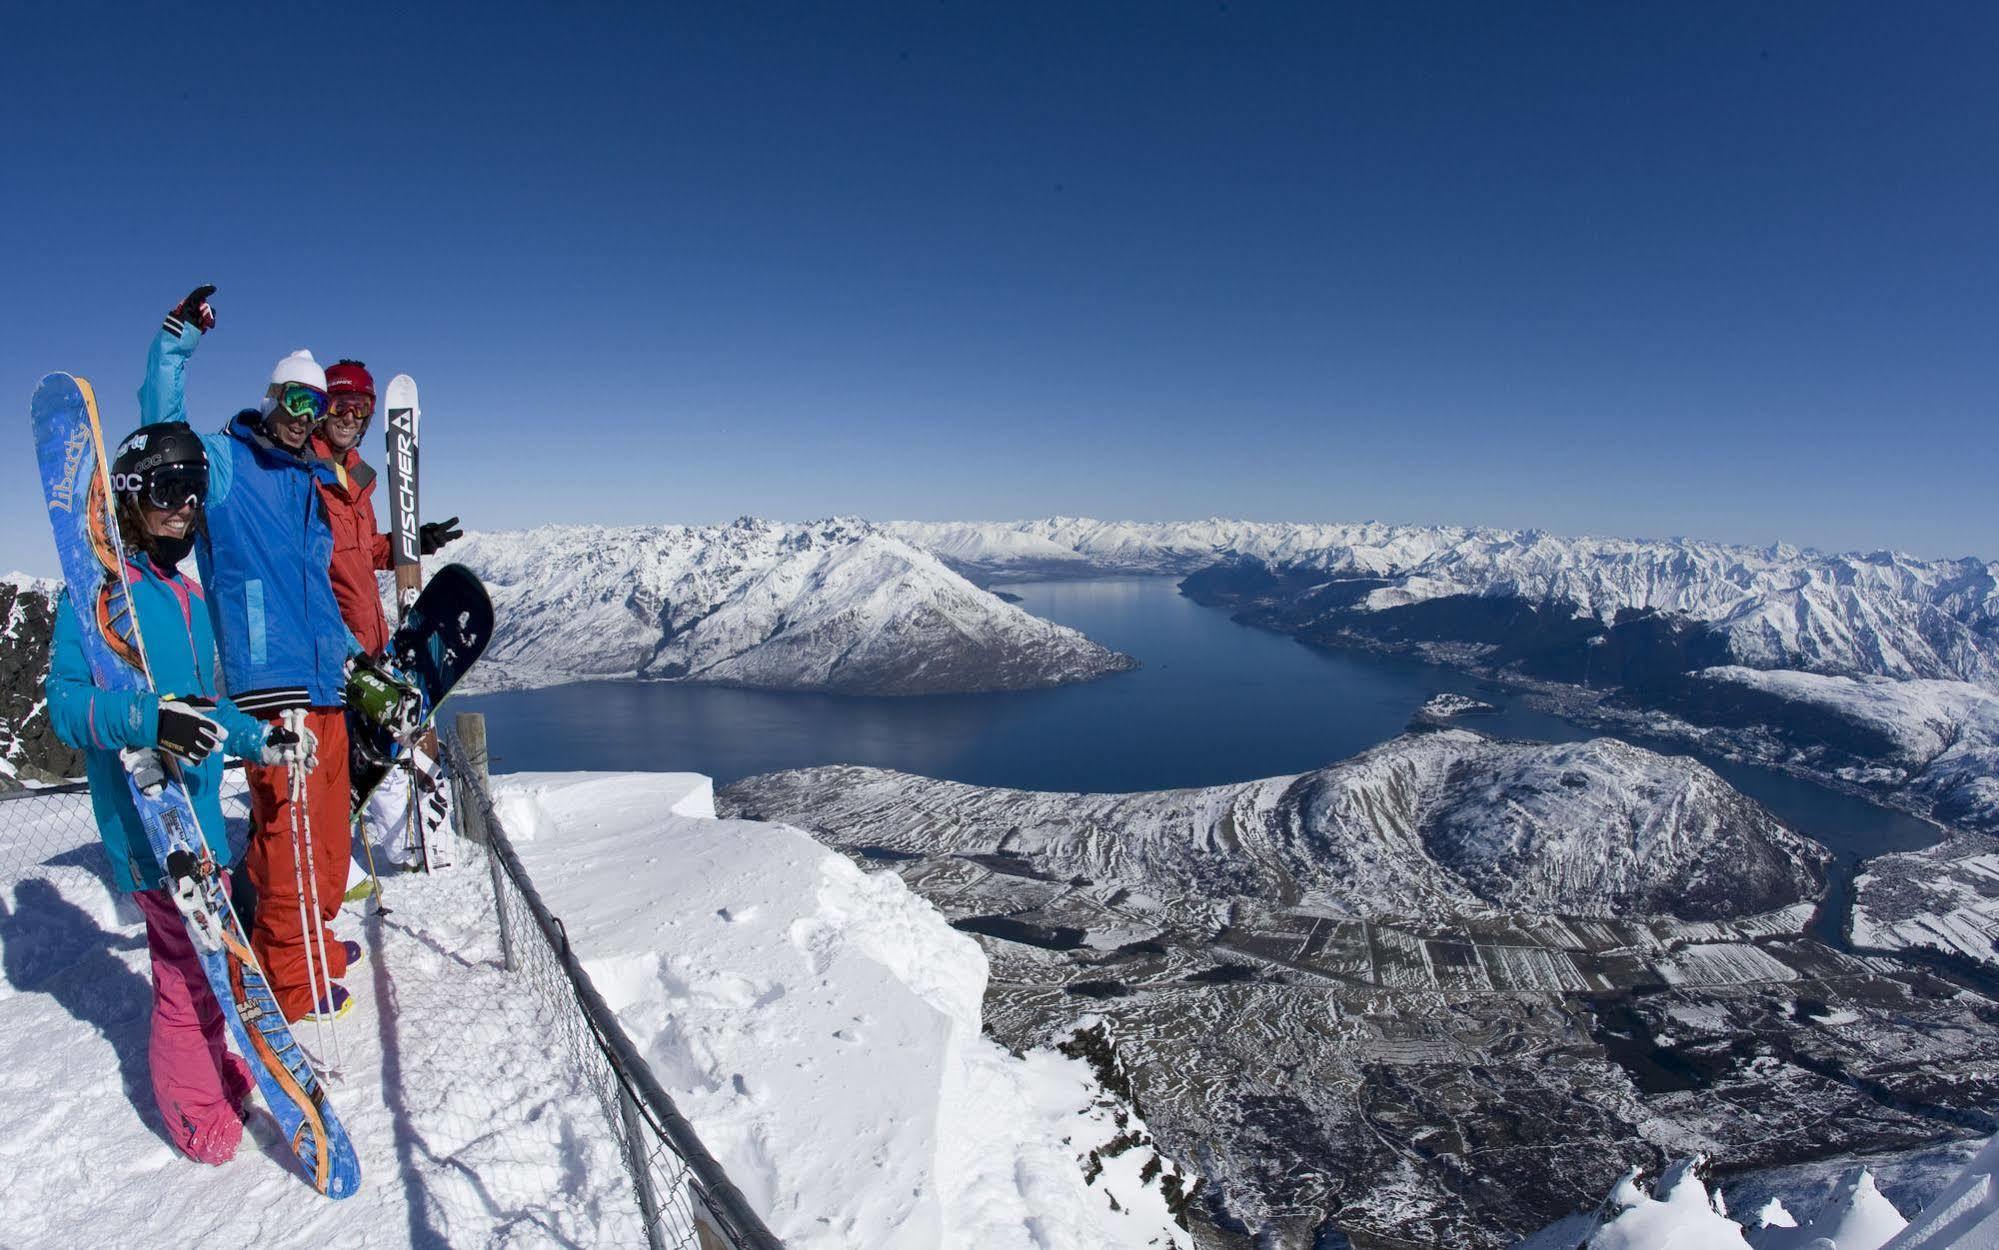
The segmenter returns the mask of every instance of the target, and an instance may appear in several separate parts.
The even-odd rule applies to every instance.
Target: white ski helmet
[[[273,371],[259,411],[267,417],[275,406],[277,396],[285,384],[298,383],[312,387],[324,393],[327,388],[327,380],[323,369],[308,350],[301,349],[280,360]]]

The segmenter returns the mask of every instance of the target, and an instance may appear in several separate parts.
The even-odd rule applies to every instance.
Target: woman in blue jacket
[[[274,764],[310,754],[281,731],[275,735],[216,693],[216,651],[202,589],[177,571],[199,528],[208,470],[201,440],[185,423],[146,425],[123,440],[114,463],[113,484],[131,594],[155,691],[111,691],[94,685],[73,608],[57,611],[46,691],[52,723],[61,740],[84,751],[94,813],[117,889],[134,897],[145,919],[154,986],[149,1059],[156,1101],[174,1146],[197,1161],[218,1164],[232,1158],[240,1139],[244,1100],[253,1085],[246,1063],[227,1049],[225,1020],[192,947],[183,919],[162,885],[163,878],[132,800],[119,754],[122,748],[158,748],[173,755],[209,849],[219,865],[231,862],[218,798],[223,753]]]

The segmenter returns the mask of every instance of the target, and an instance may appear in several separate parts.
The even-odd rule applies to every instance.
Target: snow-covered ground
[[[329,1202],[306,1187],[268,1115],[255,1113],[235,1161],[215,1169],[184,1161],[160,1133],[145,1058],[151,990],[142,926],[106,885],[85,795],[0,803],[0,971],[0,1150],[6,1173],[0,1243],[12,1247],[191,1245],[271,1247],[645,1245],[630,1183],[584,1072],[544,1044],[546,1006],[501,969],[486,874],[472,869],[388,881],[389,915],[340,925],[364,944],[368,959],[349,980],[357,1005],[339,1025],[343,1077],[331,1084],[334,1106],[361,1153],[364,1187],[342,1203]]]
[[[1999,966],[1999,838],[1971,834],[1919,851],[1882,856],[1870,861],[1855,883],[1856,896],[1852,919],[1852,938],[1857,946],[1880,950],[1929,948],[1989,966]]]
[[[1046,1050],[1015,1058],[980,1035],[985,957],[891,875],[866,875],[794,829],[713,819],[706,780],[689,776],[576,775],[506,778],[500,804],[525,861],[621,1019],[707,1143],[791,1247],[1086,1247],[1189,1245],[1167,1210],[1160,1170],[1142,1123],[1098,1085],[1086,1063]],[[309,1191],[261,1114],[234,1162],[212,1170],[180,1160],[158,1135],[144,1059],[149,993],[142,931],[107,889],[83,794],[0,804],[0,1150],[6,1170],[4,1245],[512,1246],[644,1244],[634,1200],[583,1049],[530,975],[503,970],[484,858],[468,846],[455,870],[386,882],[387,915],[342,919],[369,952],[351,981],[358,1005],[340,1025],[342,1066],[332,1097],[363,1158],[363,1191],[337,1205]]]
[[[63,584],[57,579],[42,577],[18,571],[10,571],[0,575],[0,584],[18,590],[52,596]]]
[[[1490,713],[1498,711],[1492,704],[1453,692],[1441,692],[1432,696],[1419,710],[1419,716],[1441,721],[1460,716]]]
[[[1920,1213],[1882,1250],[1999,1250],[1999,1139],[1994,1139],[1945,1191]]]
[[[679,775],[523,774],[500,779],[498,807],[523,859],[598,984],[659,1078],[778,1236],[792,1247],[1071,1247],[1190,1244],[1167,1213],[1158,1180],[1138,1180],[1150,1146],[1123,1151],[1086,1187],[1084,1158],[1142,1122],[1104,1105],[1086,1064],[1043,1049],[1018,1060],[980,1034],[987,965],[980,947],[889,873],[864,873],[802,832],[781,825],[716,820],[706,779]]]

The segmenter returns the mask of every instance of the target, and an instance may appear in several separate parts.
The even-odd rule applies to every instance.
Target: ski
[[[349,683],[347,717],[353,814],[358,817],[377,788],[410,752],[406,744],[430,727],[437,708],[470,666],[481,656],[492,635],[494,616],[491,600],[479,578],[463,565],[451,564],[434,574],[411,606],[386,651],[414,706],[400,725],[385,724],[379,712],[387,701],[373,677]]]
[[[391,379],[385,390],[387,455],[386,470],[390,496],[391,548],[396,583],[399,622],[406,618],[422,587],[418,487],[420,412],[417,386],[407,374],[400,374]]]
[[[210,854],[173,762],[154,750],[125,753],[132,796],[156,860],[168,872],[163,884],[186,919],[195,950],[224,1015],[233,1043],[250,1065],[265,1104],[276,1118],[310,1183],[329,1198],[344,1198],[358,1190],[360,1175],[357,1153],[331,1107],[324,1085],[279,1009],[222,886],[222,872]],[[110,690],[150,690],[152,685],[113,509],[109,471],[94,393],[87,381],[61,372],[43,377],[32,398],[32,424],[45,497],[71,606],[78,614],[83,644],[96,684]]]
[[[408,374],[399,374],[390,380],[385,392],[387,453],[386,462],[390,499],[391,547],[395,578],[398,625],[406,621],[422,587],[419,496],[420,402],[416,384]],[[420,795],[420,778],[413,751],[398,764],[408,784],[404,818],[406,837],[404,852],[427,872],[434,866],[431,830]],[[434,733],[427,735],[423,744],[431,759],[436,757]]]

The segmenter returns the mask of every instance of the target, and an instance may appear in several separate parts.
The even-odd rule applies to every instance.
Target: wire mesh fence
[[[0,791],[0,884],[10,885],[23,881],[110,882],[110,867],[98,834],[87,783],[75,781],[58,784],[28,785]],[[232,762],[225,772],[218,795],[225,818],[232,851],[240,851],[246,837],[249,811],[247,782],[239,764]]]
[[[388,875],[379,900],[349,904],[334,928],[358,941],[364,958],[344,979],[360,1008],[343,1019],[331,1046],[307,1027],[299,1037],[333,1072],[329,1085],[335,1106],[363,1152],[364,1199],[401,1222],[411,1245],[548,1245],[750,1250],[778,1247],[657,1084],[570,949],[561,923],[544,906],[497,818],[482,776],[449,735],[444,748],[464,833],[450,871]],[[131,972],[143,972],[143,942],[116,900],[86,787],[80,783],[0,792],[0,947],[9,986],[42,993],[86,967],[102,968],[105,947]],[[63,1024],[90,1025],[118,1052],[144,1053],[147,1005],[140,983],[119,975],[118,1010]],[[247,837],[247,783],[232,769],[220,796],[234,847]],[[60,928],[47,917],[92,916]],[[134,1098],[140,1120],[152,1113]],[[52,1229],[66,1216],[51,1210]]]
[[[779,1250],[780,1243],[764,1226],[660,1086],[580,964],[560,920],[549,911],[518,858],[486,787],[482,736],[468,743],[452,732],[440,736],[445,759],[457,787],[456,803],[467,838],[483,847],[498,907],[498,926],[507,965],[549,1000],[565,1005],[559,1030],[578,1063],[594,1072],[593,1085],[606,1116],[619,1127],[648,1246],[723,1250]]]

